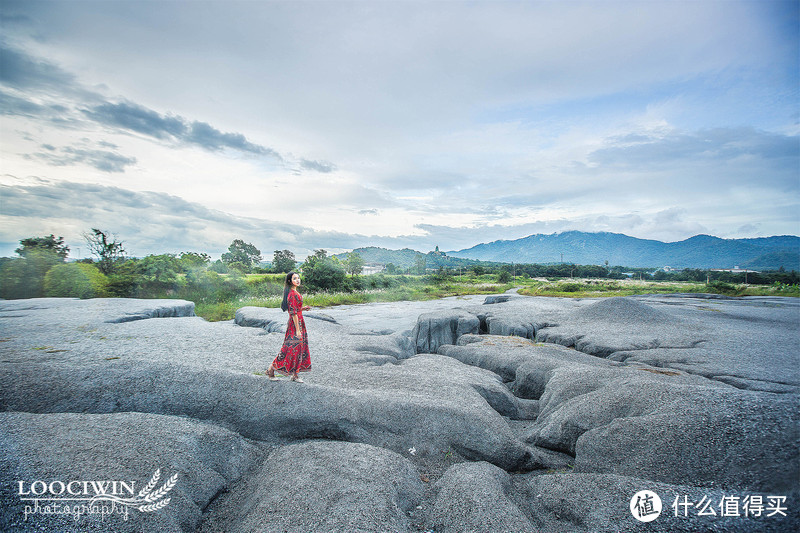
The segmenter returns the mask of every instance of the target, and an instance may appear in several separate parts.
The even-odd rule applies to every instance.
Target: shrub
[[[51,297],[66,297],[89,298],[106,295],[107,279],[94,265],[69,263],[53,266],[46,274],[44,282],[44,295]]]
[[[311,290],[325,290],[333,292],[342,290],[346,288],[345,280],[346,276],[344,269],[341,265],[335,263],[329,260],[324,259],[312,262],[307,262],[303,266],[303,278],[304,282]]]
[[[580,283],[562,283],[557,286],[557,290],[561,292],[578,292],[584,289],[586,287]]]
[[[55,265],[64,263],[60,256],[53,252],[44,250],[32,250],[23,257],[11,260],[4,263],[0,272],[0,296],[7,299],[30,298],[40,297],[44,295],[44,281],[46,273]]]

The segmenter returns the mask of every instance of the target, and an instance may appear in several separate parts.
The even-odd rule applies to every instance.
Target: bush
[[[582,291],[585,287],[582,283],[562,283],[557,286],[557,290],[561,292],[578,292]]]
[[[50,297],[67,297],[88,298],[105,296],[108,279],[94,265],[70,263],[53,266],[46,274],[44,282],[44,295]]]
[[[0,297],[8,299],[32,298],[44,296],[44,281],[46,273],[55,265],[63,264],[61,257],[54,252],[42,250],[32,250],[24,257],[10,260],[4,263],[0,272]]]
[[[320,260],[312,262],[307,262],[303,267],[303,279],[305,284],[312,290],[325,290],[333,292],[345,290],[346,286],[345,280],[346,276],[345,272],[341,265],[335,263],[329,260]]]
[[[214,271],[200,268],[190,271],[186,277],[186,284],[180,289],[179,297],[199,303],[224,302],[237,299],[247,291],[247,285],[244,277],[235,272],[227,276],[221,275]]]
[[[139,287],[138,292],[140,297],[149,297],[161,294],[165,292],[168,294],[178,288],[178,275],[182,270],[182,262],[172,254],[162,254],[160,255],[149,255],[136,263],[136,274]]]

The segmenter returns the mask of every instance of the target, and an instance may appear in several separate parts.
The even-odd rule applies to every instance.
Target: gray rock
[[[705,484],[713,482],[741,489],[787,491],[796,485],[800,464],[800,416],[800,396],[793,394],[779,395],[741,390],[700,376],[640,365],[622,365],[558,347],[537,345],[523,339],[486,337],[484,341],[440,348],[440,352],[468,364],[492,370],[509,382],[514,393],[524,398],[538,399],[536,423],[529,429],[528,441],[535,446],[575,456],[575,471],[612,473],[680,484]]]
[[[346,306],[306,314],[313,367],[304,384],[266,381],[263,371],[281,347],[287,314],[260,308],[241,309],[234,322],[208,323],[197,317],[107,322],[131,316],[168,316],[164,301],[48,299],[0,302],[0,407],[13,422],[0,439],[9,450],[0,475],[0,485],[13,487],[15,477],[61,471],[71,462],[75,469],[113,479],[124,475],[145,482],[155,468],[138,453],[152,433],[165,449],[164,454],[146,452],[177,471],[187,485],[174,487],[175,500],[133,530],[192,530],[205,507],[204,530],[234,531],[242,499],[251,496],[244,519],[251,529],[291,528],[290,516],[275,508],[284,496],[322,490],[319,503],[300,510],[308,530],[329,516],[328,529],[422,530],[618,531],[640,528],[627,509],[632,493],[645,488],[699,495],[786,494],[791,518],[657,521],[647,528],[656,531],[782,531],[797,526],[798,467],[798,300],[786,298],[720,299],[649,296],[606,301],[520,297],[480,306],[482,298],[355,307],[352,323]],[[49,458],[21,451],[16,442],[41,443],[63,432],[72,435],[63,446],[42,446]],[[398,315],[398,309],[423,309],[437,310],[421,317],[415,332],[402,333],[414,320]],[[69,523],[43,520],[35,528],[50,531],[69,530]],[[80,530],[117,530],[106,522],[85,520]],[[1,515],[19,521],[18,511],[6,497]],[[437,483],[414,487],[419,472],[432,482],[457,462]],[[117,450],[118,461],[94,459],[107,456],[106,448]],[[242,451],[225,456],[228,439]],[[287,475],[286,463],[301,472],[296,479]],[[259,458],[269,449],[276,450],[266,464]],[[224,473],[201,481],[209,469]],[[364,455],[378,468],[351,458]]]
[[[461,310],[453,310],[441,312],[428,313],[420,315],[411,336],[415,343],[417,353],[435,353],[441,345],[454,345],[460,336],[467,334],[477,334],[480,329],[480,322],[477,316]]]
[[[380,448],[361,444],[341,442],[310,441],[277,448],[253,475],[215,503],[199,532],[274,532],[295,531],[327,533],[337,531],[346,532],[408,531],[412,529],[408,515],[422,498],[424,489],[419,473],[411,462],[396,453]]]
[[[693,533],[700,531],[739,532],[772,532],[793,531],[800,522],[798,510],[791,507],[786,516],[761,517],[745,516],[742,510],[740,516],[722,516],[719,505],[725,497],[735,499],[738,508],[745,497],[759,495],[766,504],[768,495],[764,494],[660,483],[646,479],[605,474],[556,473],[545,475],[527,475],[514,477],[514,495],[521,509],[530,519],[537,531],[616,533],[622,531],[648,531],[668,533],[679,532]],[[635,519],[630,509],[631,500],[641,490],[655,491],[662,503],[662,513],[652,522],[643,523]],[[715,516],[697,516],[703,502],[708,502]],[[676,500],[681,503],[687,502],[696,505],[672,507]],[[786,501],[797,501],[791,494]]]
[[[484,305],[490,305],[499,303],[503,303],[507,302],[515,296],[508,294],[502,294],[500,295],[492,295],[486,296],[484,301]]]
[[[536,531],[530,520],[520,509],[513,496],[512,478],[509,474],[493,465],[483,462],[463,463],[451,467],[436,484],[437,495],[430,517],[431,529],[438,533],[483,532],[532,533]]]
[[[0,446],[4,450],[0,462],[0,506],[0,531],[49,531],[72,532],[97,531],[194,531],[201,519],[201,512],[218,493],[236,481],[263,457],[262,447],[220,427],[184,418],[137,413],[89,414],[65,413],[41,414],[0,412]],[[18,484],[22,480],[25,494],[31,492],[31,485],[37,480],[67,483],[73,480],[112,480],[127,482],[135,489],[133,494],[120,487],[121,497],[134,497],[147,484],[158,468],[161,476],[154,489],[162,488],[170,477],[177,474],[177,483],[157,503],[169,498],[167,506],[155,512],[142,512],[137,508],[114,504],[114,513],[101,520],[99,516],[87,513],[77,518],[74,514],[44,514],[40,511],[25,517],[25,505],[35,508],[33,501],[21,501]],[[96,508],[112,509],[112,501],[99,501]],[[40,509],[57,502],[39,501]],[[57,483],[54,491],[62,492]],[[89,497],[96,493],[90,487]],[[70,508],[83,502],[73,502]]]

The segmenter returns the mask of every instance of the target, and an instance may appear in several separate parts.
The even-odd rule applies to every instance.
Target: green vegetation
[[[65,263],[69,248],[60,236],[34,237],[20,241],[17,258],[0,258],[0,297],[8,299],[42,297],[108,297],[173,298],[194,301],[198,315],[212,321],[233,319],[236,309],[246,306],[280,307],[286,272],[296,270],[302,272],[304,302],[314,307],[409,300],[426,300],[452,296],[501,293],[517,286],[522,295],[561,297],[602,297],[668,293],[712,293],[730,296],[800,296],[800,278],[795,271],[733,273],[691,269],[669,272],[594,265],[481,264],[446,266],[446,255],[438,251],[412,256],[406,269],[388,263],[384,272],[368,276],[360,275],[365,262],[359,253],[351,253],[342,260],[317,249],[299,266],[290,250],[275,251],[272,269],[259,268],[260,251],[250,244],[236,239],[221,260],[213,262],[207,254],[192,252],[152,255],[142,258],[126,258],[122,244],[105,232],[95,229],[84,236],[97,259]]]

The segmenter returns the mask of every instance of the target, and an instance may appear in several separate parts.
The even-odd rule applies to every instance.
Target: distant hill
[[[391,263],[398,267],[404,269],[412,267],[416,265],[417,257],[425,257],[426,268],[430,269],[442,266],[450,268],[467,267],[481,263],[490,263],[471,259],[451,257],[441,252],[434,251],[426,253],[420,252],[406,248],[401,250],[391,250],[384,248],[374,247],[356,248],[351,252],[347,253],[335,254],[335,256],[341,260],[345,260],[350,253],[357,253],[368,263],[377,263],[386,264]]]
[[[760,270],[776,270],[783,266],[786,270],[800,270],[800,236],[780,236],[746,239],[723,239],[707,235],[698,235],[682,241],[669,243],[653,240],[640,239],[616,233],[591,233],[574,231],[546,235],[538,234],[515,240],[500,240],[457,251],[446,252],[448,256],[484,261],[527,263],[538,263],[542,264],[564,262],[579,264],[603,264],[607,261],[610,266],[694,268],[731,268],[735,266]]]

